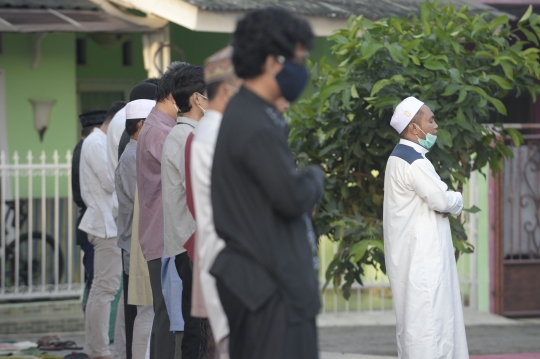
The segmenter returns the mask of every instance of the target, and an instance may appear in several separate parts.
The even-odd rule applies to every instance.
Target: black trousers
[[[137,315],[137,306],[128,304],[128,298],[129,276],[125,273],[124,266],[124,256],[122,256],[123,272],[122,270],[123,276],[124,306],[125,324],[126,346],[126,359],[132,359],[132,354],[133,332],[135,319]]]
[[[147,262],[148,266],[153,299],[154,314],[154,318],[150,340],[150,359],[175,359],[175,338],[174,333],[170,331],[170,322],[163,294],[161,282],[161,257]]]
[[[183,289],[182,292],[182,313],[185,323],[184,330],[184,334],[182,342],[182,359],[199,359],[199,352],[202,344],[201,327],[201,320],[191,316],[192,283],[193,276],[192,265],[187,252],[183,252],[175,257],[175,265],[182,282]]]
[[[250,312],[237,297],[234,293],[217,280],[216,284],[220,299],[228,319],[230,328],[229,345],[230,359],[318,359],[317,327],[314,318],[297,322],[288,322],[287,307],[281,295],[277,293],[273,296],[256,312]]]

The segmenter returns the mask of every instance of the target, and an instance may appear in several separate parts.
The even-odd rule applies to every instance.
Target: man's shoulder
[[[401,144],[397,144],[390,156],[390,159],[394,158],[398,158],[406,162],[410,165],[420,160],[426,159],[420,153],[416,151],[413,147]]]

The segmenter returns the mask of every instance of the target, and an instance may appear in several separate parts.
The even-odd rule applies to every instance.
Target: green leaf
[[[513,70],[513,69],[512,65],[507,62],[501,62],[500,66],[501,65],[505,74],[507,78],[513,81],[514,81]]]
[[[338,93],[347,88],[350,88],[350,83],[346,82],[339,82],[339,83],[331,85],[327,87],[320,93],[319,97],[321,100],[325,100],[330,96],[333,94]]]
[[[391,23],[396,30],[400,33],[403,34],[403,30],[400,23],[399,22],[396,18],[393,18],[391,21]]]
[[[424,66],[429,69],[433,71],[442,70],[447,70],[447,69],[443,62],[436,60],[428,60],[428,61],[424,63]]]
[[[359,98],[359,96],[355,85],[353,84],[351,87],[351,97],[354,98]]]
[[[445,90],[442,94],[442,96],[450,96],[454,94],[455,92],[461,88],[461,85],[453,83],[446,86]]]
[[[356,243],[351,247],[350,254],[354,257],[354,261],[357,262],[364,257],[365,254],[367,250],[369,244],[369,240],[363,240]]]
[[[520,146],[523,142],[523,138],[520,132],[515,129],[509,128],[505,128],[505,130],[510,136],[512,140],[514,147],[516,147]]]
[[[508,81],[501,76],[497,75],[488,75],[488,78],[494,82],[502,88],[506,90],[511,90],[513,87]]]
[[[453,143],[452,139],[452,135],[447,130],[440,128],[439,128],[437,132],[438,141],[437,142],[440,140],[443,145],[447,147],[451,148]]]
[[[475,205],[474,204],[471,208],[465,209],[464,207],[463,211],[471,213],[477,213],[481,211],[481,209]]]
[[[369,45],[364,53],[362,53],[362,59],[368,59],[372,57],[377,51],[384,47],[385,46],[379,43],[375,43]]]
[[[519,21],[519,23],[521,23],[527,21],[531,15],[533,11],[533,6],[531,5],[529,5],[528,9]]]
[[[467,91],[463,88],[462,88],[459,93],[459,96],[457,102],[456,100],[456,104],[459,104],[464,101],[467,95]]]
[[[507,115],[506,107],[504,105],[500,100],[493,97],[489,97],[487,101],[491,102],[498,112],[504,115]]]
[[[499,16],[490,21],[489,25],[489,29],[492,31],[494,31],[497,27],[506,23],[508,23],[508,16],[506,15],[503,15]]]
[[[388,79],[383,79],[376,82],[373,87],[370,94],[370,97],[374,97],[380,90],[389,84],[390,84],[390,80]]]

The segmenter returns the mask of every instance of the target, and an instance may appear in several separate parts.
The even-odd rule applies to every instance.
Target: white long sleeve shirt
[[[117,232],[114,210],[117,206],[115,202],[113,177],[110,176],[108,169],[107,146],[107,135],[97,127],[85,140],[82,147],[80,162],[80,177],[81,195],[87,207],[87,209],[78,228],[85,232],[101,238],[116,238]]]
[[[215,230],[211,194],[211,177],[213,160],[216,143],[222,119],[222,114],[212,110],[207,110],[204,117],[200,120],[192,143],[190,168],[193,194],[195,207],[197,232],[195,255],[197,256],[200,273],[201,288],[209,320],[215,340],[219,342],[229,334],[229,324],[220,301],[214,278],[209,272],[214,262],[216,257],[225,246],[225,242],[219,238]]]
[[[394,302],[397,324],[398,358],[403,359],[429,358],[434,359],[468,359],[468,353],[458,277],[449,220],[436,212],[459,215],[463,207],[462,194],[449,190],[447,186],[440,178],[431,162],[425,156],[427,150],[418,144],[402,139],[395,148],[388,161],[385,175],[383,216],[385,260]]]
[[[107,135],[107,146],[108,168],[109,174],[113,180],[115,176],[115,172],[119,162],[118,154],[118,150],[121,137],[125,129],[126,121],[126,108],[124,107],[117,112],[109,124]]]

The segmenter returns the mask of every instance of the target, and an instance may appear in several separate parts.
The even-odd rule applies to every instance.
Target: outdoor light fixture
[[[40,140],[42,143],[44,134],[49,124],[50,120],[50,115],[52,107],[56,102],[56,100],[46,100],[28,99],[33,106],[34,118],[34,125],[36,129],[40,136]]]

